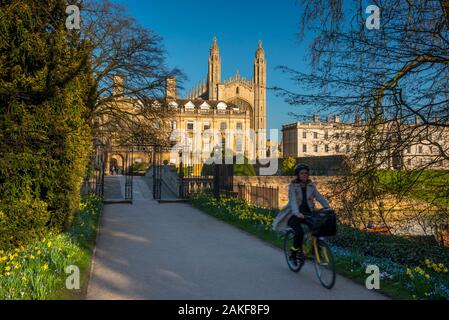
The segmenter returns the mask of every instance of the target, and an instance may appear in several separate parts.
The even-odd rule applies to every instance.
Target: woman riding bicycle
[[[301,163],[296,165],[294,171],[297,178],[290,183],[288,193],[288,204],[279,214],[273,222],[273,230],[282,231],[289,227],[293,229],[295,233],[293,244],[291,248],[290,259],[295,265],[299,261],[302,265],[305,261],[305,257],[302,251],[302,246],[304,235],[302,224],[309,225],[305,219],[305,215],[312,213],[315,209],[315,205],[314,200],[316,200],[326,209],[330,209],[328,201],[320,194],[315,185],[309,178],[309,174],[310,168],[306,165]]]

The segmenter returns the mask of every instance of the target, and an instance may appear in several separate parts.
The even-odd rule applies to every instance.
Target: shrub
[[[256,171],[253,164],[249,163],[248,159],[244,157],[244,163],[242,164],[235,164],[236,162],[236,158],[235,156],[233,160],[234,166],[234,176],[256,176]],[[205,164],[202,169],[201,175],[205,176],[213,176],[215,173],[214,168],[214,164]]]
[[[4,2],[0,8],[0,28],[2,35],[0,62],[0,81],[2,89],[0,96],[0,207],[2,213],[0,223],[2,245],[16,245],[31,241],[44,232],[44,225],[49,231],[62,231],[70,226],[79,205],[81,184],[90,153],[92,137],[90,127],[96,89],[90,67],[91,47],[84,41],[80,41],[79,34],[71,32],[65,27],[64,19],[51,19],[65,15],[65,2],[61,0],[44,2],[34,1],[20,2],[18,6]],[[42,11],[52,12],[51,15],[42,16]],[[52,31],[47,30],[51,24]]]
[[[293,157],[287,157],[289,158],[285,158],[282,163],[282,174],[286,176],[293,176],[294,174],[294,168],[296,164],[296,159]]]
[[[31,242],[27,245],[17,247],[7,251],[0,249],[0,299],[40,299],[59,298],[65,288],[66,272],[66,267],[73,265],[78,266],[82,272],[88,272],[91,259],[92,249],[96,234],[98,221],[101,211],[101,199],[89,196],[84,198],[80,206],[72,227],[62,234],[49,234],[39,241]]]
[[[349,248],[353,247],[357,247],[363,254],[375,257],[384,258],[388,258],[398,263],[413,266],[418,266],[422,264],[425,259],[429,259],[449,264],[449,250],[438,245],[434,239],[413,237],[406,237],[386,234],[382,234],[363,232],[355,228],[345,225],[339,225],[337,236],[331,241],[341,247]]]
[[[273,220],[277,213],[277,210],[258,207],[250,205],[244,200],[236,198],[222,198],[218,201],[213,197],[204,193],[199,193],[192,196],[190,200],[193,205],[198,208],[214,214],[216,216],[228,221],[239,221],[259,227],[267,231],[271,231],[271,227]]]
[[[24,245],[29,241],[38,239],[44,236],[47,230],[46,226],[51,216],[47,210],[47,205],[44,201],[28,197],[0,204],[0,249],[5,249],[14,245]]]
[[[136,173],[138,172],[142,172],[148,170],[149,166],[150,165],[146,162],[142,162],[138,163],[137,162],[132,165],[132,172]]]

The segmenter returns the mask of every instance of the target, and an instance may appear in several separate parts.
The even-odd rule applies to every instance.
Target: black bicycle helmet
[[[309,173],[310,169],[309,166],[303,163],[298,163],[295,167],[294,169],[295,175],[298,175],[301,170],[307,170]]]

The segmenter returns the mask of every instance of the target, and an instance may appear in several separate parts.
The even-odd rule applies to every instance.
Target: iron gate
[[[233,195],[233,180],[234,168],[233,164],[224,164],[202,165],[186,166],[181,163],[179,170],[180,186],[180,191],[179,193],[181,198],[185,199],[189,198],[192,194],[204,192],[214,194],[214,196],[218,198],[220,194],[224,194],[228,197]]]
[[[133,200],[133,192],[134,162],[134,146],[128,146],[125,155],[125,162],[123,170],[124,170],[125,182],[125,201],[129,201],[132,202]]]
[[[215,164],[214,169],[214,196],[218,199],[223,192],[227,198],[234,194],[233,193],[233,187],[234,165],[232,164]]]
[[[163,148],[160,146],[154,146],[153,149],[153,161],[152,165],[153,181],[153,199],[158,200],[160,200],[162,195],[162,168],[163,164],[162,160],[163,156]]]
[[[83,181],[81,192],[82,195],[95,195],[99,197],[103,197],[104,195],[104,151],[102,147],[96,146],[90,156],[89,162]]]

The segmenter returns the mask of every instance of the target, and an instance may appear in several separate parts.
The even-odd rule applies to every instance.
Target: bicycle
[[[303,245],[303,251],[306,257],[312,257],[314,261],[315,272],[322,286],[330,290],[334,286],[336,278],[335,261],[331,250],[322,237],[315,235],[313,230],[309,230],[305,234]],[[304,264],[301,264],[298,260],[296,265],[292,264],[290,257],[290,249],[292,246],[295,233],[293,229],[289,228],[285,231],[284,240],[284,251],[288,266],[292,272],[299,272],[302,268]],[[312,215],[306,215],[305,218],[314,227],[316,218]],[[322,209],[319,213],[326,213]],[[302,225],[305,227],[309,229],[307,225]]]

